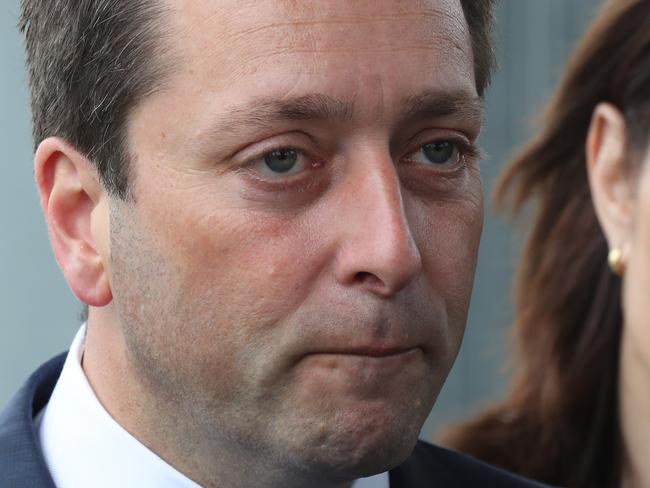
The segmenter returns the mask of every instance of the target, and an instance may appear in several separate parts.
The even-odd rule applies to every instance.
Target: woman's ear
[[[621,251],[623,260],[628,256],[632,238],[635,204],[635,189],[630,175],[633,170],[629,165],[628,140],[625,119],[622,113],[610,103],[600,103],[594,110],[588,134],[586,149],[587,169],[592,198],[598,219],[608,241],[610,249],[617,249]]]
[[[72,291],[81,301],[89,305],[98,307],[106,305],[113,299],[107,270],[109,257],[105,250],[109,249],[107,240],[109,235],[108,196],[103,188],[94,165],[84,156],[63,140],[56,137],[45,139],[40,145],[35,156],[35,176],[42,206],[55,256]]]

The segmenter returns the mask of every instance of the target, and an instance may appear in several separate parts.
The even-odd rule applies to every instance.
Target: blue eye
[[[281,149],[267,153],[264,157],[264,161],[267,167],[272,171],[276,173],[286,173],[292,170],[298,162],[298,151],[291,149]]]
[[[443,141],[439,142],[434,142],[423,145],[421,149],[424,156],[431,164],[438,165],[442,165],[448,163],[454,156],[457,151],[456,145],[454,143],[447,141]]]

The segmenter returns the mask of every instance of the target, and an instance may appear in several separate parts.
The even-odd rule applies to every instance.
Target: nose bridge
[[[386,252],[397,246],[412,243],[411,231],[405,213],[399,179],[392,164],[388,165],[382,161],[377,164],[368,163],[367,177],[360,187],[359,197],[364,198],[368,205],[362,208],[366,218],[361,222],[365,222],[367,226],[366,231],[368,236],[377,238],[382,245],[381,249]]]
[[[421,258],[405,211],[399,178],[389,152],[365,151],[365,156],[358,155],[351,165],[354,169],[349,172],[344,199],[345,205],[342,214],[346,216],[343,223],[344,229],[339,258],[339,275],[341,280],[347,283],[356,283],[372,288],[374,292],[384,295],[392,295],[407,285],[414,278],[421,266]]]

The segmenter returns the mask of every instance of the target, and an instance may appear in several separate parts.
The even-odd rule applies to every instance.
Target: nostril
[[[383,286],[384,284],[382,280],[375,275],[371,273],[367,272],[358,272],[355,276],[355,280],[359,283],[365,284],[371,286]]]

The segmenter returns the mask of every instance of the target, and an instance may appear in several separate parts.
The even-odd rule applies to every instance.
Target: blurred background
[[[482,145],[489,158],[481,164],[486,194],[486,219],[468,327],[459,357],[423,430],[422,437],[433,438],[443,425],[466,417],[502,394],[511,371],[505,368],[509,341],[508,328],[512,313],[512,277],[521,239],[514,226],[493,214],[489,201],[494,181],[504,163],[535,129],[533,123],[559,78],[568,55],[600,5],[600,0],[501,0],[497,15],[497,41],[500,67],[486,98],[486,128],[482,136]],[[81,307],[69,290],[53,258],[33,181],[31,129],[23,50],[16,26],[19,15],[19,0],[3,0],[0,10],[0,145],[3,161],[0,182],[0,409],[4,406],[14,392],[37,366],[54,355],[67,349],[78,327]]]

